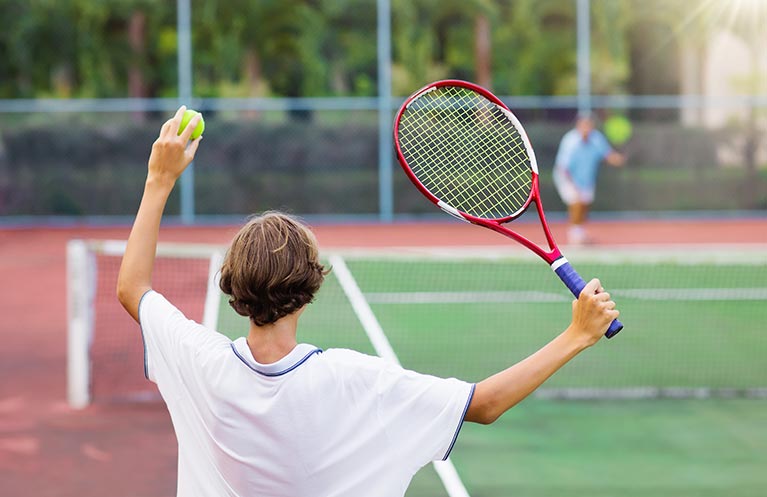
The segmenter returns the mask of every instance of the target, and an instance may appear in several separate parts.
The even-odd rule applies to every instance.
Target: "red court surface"
[[[83,497],[164,497],[175,495],[176,444],[169,417],[163,405],[158,403],[97,404],[80,411],[70,410],[65,400],[66,326],[65,277],[65,243],[71,238],[126,239],[128,227],[108,228],[79,227],[67,228],[35,228],[0,229],[0,306],[2,310],[0,366],[0,495],[12,497],[30,496]],[[767,219],[746,220],[654,221],[594,222],[591,226],[591,233],[599,245],[649,245],[676,244],[687,245],[710,244],[767,244]],[[442,245],[479,246],[504,246],[512,242],[490,231],[455,222],[451,223],[419,223],[388,225],[321,225],[314,228],[323,247],[436,246]],[[161,240],[226,244],[238,227],[219,227],[171,227],[162,229]],[[554,237],[561,239],[564,234],[563,224],[553,224]],[[533,224],[522,224],[520,230],[529,234],[538,230]]]

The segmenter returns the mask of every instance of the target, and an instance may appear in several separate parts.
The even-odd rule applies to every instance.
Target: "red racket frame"
[[[399,163],[414,185],[432,202],[450,215],[468,222],[490,229],[515,240],[535,253],[548,263],[552,269],[577,299],[586,283],[561,253],[554,240],[544,214],[540,196],[537,161],[532,146],[522,125],[505,104],[488,90],[472,83],[460,80],[442,80],[426,86],[409,97],[403,104],[396,116],[394,128],[394,141]],[[460,211],[439,199],[426,188],[412,171],[402,152],[399,141],[399,124],[402,115],[410,104],[426,92],[444,86],[452,86],[463,87],[474,91],[505,110],[506,115],[514,124],[523,139],[531,164],[532,183],[529,197],[519,210],[506,217],[495,219],[480,218]],[[503,224],[519,217],[529,208],[530,203],[535,203],[539,219],[549,247],[548,251],[522,235],[504,226]],[[610,339],[623,329],[623,324],[617,319],[610,324],[605,335]]]
[[[492,102],[511,113],[510,109],[497,97],[485,89],[475,84],[460,80],[443,80],[428,85],[422,88],[407,99],[396,115],[394,129],[394,141],[398,160],[404,171],[416,187],[433,203],[449,214],[465,221],[491,229],[515,240],[534,252],[550,265],[563,256],[554,240],[544,214],[540,197],[539,184],[536,159],[528,138],[522,126],[518,124],[518,131],[523,135],[532,165],[532,185],[530,194],[524,205],[515,213],[506,217],[495,219],[489,219],[476,217],[453,208],[435,196],[424,186],[412,171],[403,154],[400,146],[398,136],[400,119],[410,103],[426,92],[436,88],[447,86],[456,86],[468,88],[480,94]],[[519,217],[528,209],[531,203],[535,203],[536,208],[549,248],[548,252],[524,236],[502,225]]]

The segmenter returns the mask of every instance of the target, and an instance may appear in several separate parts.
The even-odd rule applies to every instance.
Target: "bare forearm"
[[[606,161],[610,166],[617,167],[622,167],[625,162],[625,156],[622,154],[614,151],[610,153],[606,156]]]
[[[198,113],[181,132],[179,127],[187,107],[181,106],[175,115],[162,126],[158,139],[154,142],[148,163],[148,173],[143,196],[128,242],[119,273],[117,289],[118,299],[131,316],[138,322],[138,305],[143,294],[150,289],[160,223],[167,199],[176,181],[193,159],[201,138],[189,142],[192,132],[202,117]]]
[[[615,303],[601,285],[598,279],[592,279],[585,286],[576,300],[572,302],[573,314],[572,322],[566,330],[538,351],[524,360],[505,370],[477,384],[465,419],[484,424],[490,423],[530,394],[573,357],[602,338],[610,323],[619,316]]]
[[[151,281],[161,218],[169,195],[173,187],[173,181],[156,179],[151,177],[147,179],[141,203],[129,237],[126,249],[119,272],[117,292],[119,300],[131,316],[138,321],[138,306],[142,295],[151,288]]]
[[[466,420],[486,424],[492,422],[505,412],[525,398],[536,389],[560,368],[589,345],[568,330],[559,335],[537,352],[511,367],[486,379],[476,385],[474,396],[466,416]]]

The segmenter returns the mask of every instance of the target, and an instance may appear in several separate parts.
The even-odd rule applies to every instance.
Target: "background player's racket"
[[[539,194],[537,162],[528,138],[519,121],[499,99],[483,88],[464,81],[446,80],[430,84],[407,99],[397,114],[394,127],[394,135],[399,162],[411,180],[426,197],[450,215],[493,230],[514,239],[537,254],[547,262],[576,298],[586,284],[556,246],[544,216]],[[535,203],[548,245],[547,251],[503,224],[522,215],[531,202]],[[619,321],[614,320],[605,335],[610,339],[624,327]]]

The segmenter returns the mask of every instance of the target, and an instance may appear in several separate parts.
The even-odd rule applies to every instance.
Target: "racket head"
[[[394,138],[398,161],[409,178],[422,193],[444,211],[456,217],[472,222],[492,221],[503,223],[519,217],[534,199],[538,202],[538,166],[533,149],[521,123],[501,100],[484,88],[469,82],[458,80],[442,80],[428,85],[413,94],[403,103],[396,116],[394,127]]]

